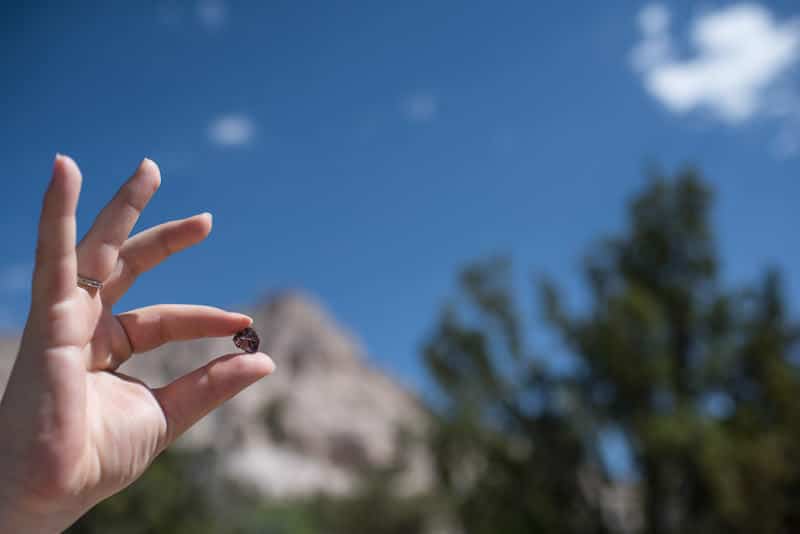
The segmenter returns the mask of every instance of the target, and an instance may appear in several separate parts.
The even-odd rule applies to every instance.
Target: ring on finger
[[[95,279],[83,276],[79,274],[77,277],[77,285],[85,289],[101,290],[103,287],[103,282],[99,281]]]

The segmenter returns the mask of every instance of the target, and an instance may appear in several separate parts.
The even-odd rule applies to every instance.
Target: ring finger
[[[117,262],[119,251],[136,223],[142,211],[161,183],[160,172],[155,163],[145,158],[131,177],[118,191],[114,197],[102,210],[85,236],[77,247],[77,255],[79,275],[103,282],[110,276]]]

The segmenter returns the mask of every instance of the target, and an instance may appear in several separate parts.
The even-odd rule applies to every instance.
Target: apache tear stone
[[[234,344],[240,349],[250,353],[254,353],[258,350],[260,341],[259,337],[253,328],[247,327],[235,334],[233,338]]]

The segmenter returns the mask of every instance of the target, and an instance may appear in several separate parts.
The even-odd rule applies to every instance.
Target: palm
[[[93,369],[88,365],[66,368],[59,379],[85,385],[85,395],[74,395],[64,410],[86,413],[84,427],[73,426],[68,429],[71,435],[64,440],[75,449],[64,453],[76,459],[73,477],[100,498],[120,490],[140,475],[165,441],[166,422],[163,410],[149,388],[142,383],[103,369]],[[77,287],[74,301],[68,303],[68,307],[74,307],[75,330],[86,341],[80,358],[86,362],[98,362],[112,354],[114,332],[121,332],[119,321],[111,312],[111,307],[103,304],[99,298],[85,298],[89,295]],[[53,332],[56,338],[70,333]]]
[[[205,306],[155,305],[114,316],[111,306],[129,289],[139,274],[155,266],[172,253],[203,240],[210,230],[211,219],[204,215],[168,222],[128,238],[141,210],[160,184],[158,169],[147,159],[105,209],[76,248],[74,215],[81,178],[73,161],[63,157],[56,159],[53,179],[46,195],[41,218],[31,312],[18,357],[0,406],[0,427],[9,429],[9,439],[0,444],[0,471],[27,502],[35,502],[37,508],[57,509],[70,522],[101,499],[125,487],[139,476],[159,452],[204,415],[248,385],[272,371],[275,365],[263,354],[231,354],[219,358],[161,388],[154,389],[115,370],[133,354],[147,351],[173,340],[229,335],[253,322],[248,317]],[[100,292],[75,286],[78,273],[105,282]]]
[[[85,448],[87,458],[96,458],[97,462],[85,462],[80,468],[85,479],[103,495],[112,494],[126,486],[141,474],[158,451],[166,432],[166,425],[164,415],[158,403],[148,388],[139,382],[127,380],[108,372],[101,371],[86,374],[86,380],[88,405],[86,409],[87,421]]]

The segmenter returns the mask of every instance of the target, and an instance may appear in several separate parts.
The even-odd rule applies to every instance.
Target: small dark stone
[[[254,353],[258,351],[260,340],[254,329],[247,327],[235,334],[233,338],[234,344],[240,349],[250,353]]]

